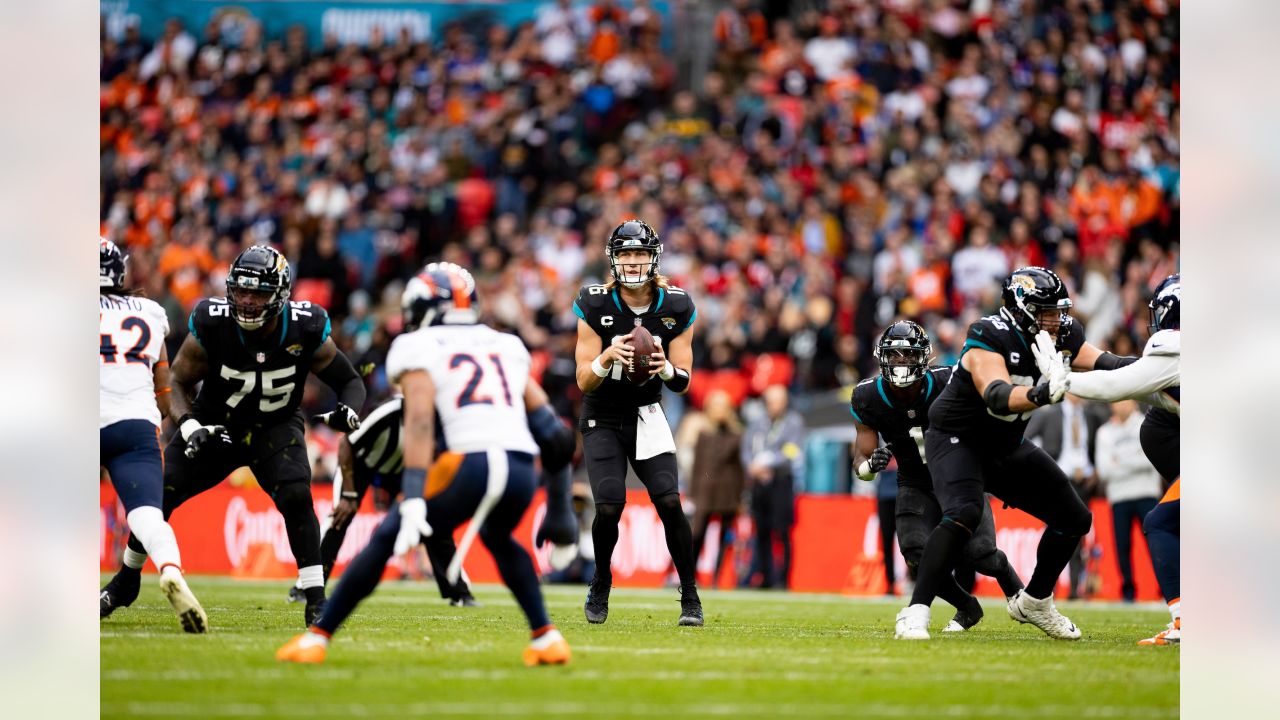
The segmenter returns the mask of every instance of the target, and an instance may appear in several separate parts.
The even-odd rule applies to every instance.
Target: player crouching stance
[[[127,258],[114,243],[100,238],[100,458],[126,510],[128,526],[160,570],[160,587],[188,633],[205,633],[208,627],[207,615],[184,581],[177,540],[161,509],[163,498],[163,465],[158,433],[163,415],[168,415],[168,363],[164,340],[169,331],[165,311],[152,300],[127,294],[124,287]],[[114,608],[111,597],[104,591],[100,598],[100,617],[106,618]]]
[[[854,465],[861,480],[871,480],[896,456],[898,463],[898,488],[895,523],[901,551],[914,578],[930,532],[939,524],[942,513],[924,453],[924,432],[929,426],[928,409],[941,394],[954,372],[948,367],[928,367],[932,347],[926,331],[915,322],[905,320],[894,323],[884,330],[873,353],[880,366],[880,377],[864,380],[855,389],[851,398],[851,411],[857,431]],[[963,551],[976,570],[997,580],[1005,596],[1011,598],[1024,586],[1003,552],[996,547],[994,521],[989,503],[983,503],[981,521]],[[958,609],[952,621],[944,628],[944,632],[965,631],[978,623],[984,614],[980,603],[957,583],[951,575],[941,579],[937,595]],[[886,445],[879,448],[877,436],[883,437]]]
[[[523,655],[525,665],[564,664],[571,659],[570,647],[548,618],[531,558],[512,536],[535,492],[534,457],[538,450],[527,426],[525,406],[540,396],[535,384],[528,380],[531,359],[520,339],[477,323],[475,282],[469,272],[451,263],[432,263],[408,283],[402,300],[406,332],[394,340],[387,358],[387,378],[400,384],[403,394],[404,499],[391,509],[366,546],[343,574],[322,616],[306,631],[277,650],[276,660],[307,663],[324,662],[329,640],[365,597],[373,592],[391,555],[404,553],[436,532],[448,534],[468,519],[472,521],[447,572],[456,582],[464,556],[477,533],[495,560],[501,576],[527,617],[533,638]],[[437,412],[449,450],[433,461]]]
[[[1033,624],[1053,638],[1075,640],[1081,631],[1055,608],[1052,595],[1056,583],[1078,543],[1091,527],[1092,515],[1054,460],[1034,443],[1024,441],[1023,435],[1032,410],[1045,405],[1060,402],[1069,386],[1064,372],[1043,376],[1030,349],[1042,329],[1055,341],[1055,349],[1071,356],[1071,367],[1082,370],[1118,368],[1121,359],[1086,342],[1081,327],[1067,314],[1072,304],[1062,280],[1051,271],[1033,266],[1014,270],[1006,282],[999,313],[972,323],[951,380],[929,410],[930,427],[925,433],[926,455],[944,517],[926,543],[910,605],[897,615],[895,637],[902,639],[929,639],[930,605],[981,521],[986,491],[1047,524],[1037,549],[1037,565],[1025,589],[1008,600],[1009,615],[1019,622]]]

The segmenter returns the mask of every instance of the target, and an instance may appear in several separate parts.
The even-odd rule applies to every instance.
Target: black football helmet
[[[117,292],[123,292],[127,268],[128,256],[112,241],[100,236],[100,291]]]
[[[657,233],[642,220],[629,220],[615,227],[607,240],[606,253],[613,276],[624,287],[635,289],[642,287],[655,278],[658,273],[662,246]],[[624,276],[616,255],[624,249],[637,249],[651,252],[651,258],[647,272],[629,277]]]
[[[1150,317],[1150,329],[1153,334],[1161,330],[1174,329],[1180,329],[1180,273],[1176,273],[1167,277],[1156,287],[1154,295],[1149,303]]]
[[[409,280],[402,295],[402,310],[405,333],[427,326],[446,324],[475,324],[479,318],[477,308],[478,298],[475,281],[469,271],[454,263],[446,262],[429,263],[414,277]]]
[[[1009,276],[1002,293],[1003,309],[1016,325],[1029,336],[1035,336],[1040,330],[1039,315],[1048,310],[1056,310],[1060,313],[1061,321],[1058,333],[1062,333],[1072,322],[1067,312],[1073,307],[1066,286],[1053,271],[1039,267],[1030,266],[1017,269]]]
[[[226,278],[227,301],[238,324],[247,330],[255,330],[260,328],[281,312],[290,295],[291,285],[288,263],[284,256],[272,247],[261,245],[256,245],[243,250],[233,262]]]
[[[932,352],[931,342],[925,330],[918,323],[908,320],[902,320],[892,324],[883,331],[873,351],[874,356],[879,364],[881,376],[896,387],[907,387],[922,379],[927,369]]]

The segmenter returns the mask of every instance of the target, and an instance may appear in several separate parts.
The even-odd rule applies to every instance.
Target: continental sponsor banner
[[[375,28],[380,29],[385,40],[393,43],[405,30],[414,41],[436,38],[447,23],[459,22],[475,33],[496,21],[511,26],[535,19],[539,8],[551,0],[439,0],[426,2],[405,0],[343,0],[320,2],[309,0],[252,0],[241,2],[228,2],[220,0],[100,0],[100,13],[109,36],[119,40],[128,26],[137,26],[144,38],[154,40],[162,36],[165,22],[172,18],[181,20],[187,32],[200,41],[207,23],[214,22],[220,27],[224,40],[232,46],[237,45],[249,20],[258,20],[268,38],[279,38],[292,26],[302,26],[313,49],[321,48],[325,35],[333,35],[341,43],[366,44]],[[658,0],[651,5],[664,19],[664,25],[670,28],[670,0]]]
[[[282,519],[265,493],[257,489],[242,489],[225,483],[188,501],[171,518],[187,572],[249,578],[292,579],[297,573]],[[879,527],[874,498],[808,495],[799,497],[793,538],[792,588],[799,591],[836,592],[853,595],[882,595],[886,589],[880,549]],[[672,571],[661,522],[645,491],[629,491],[612,565],[615,585],[661,587]],[[1091,598],[1120,599],[1120,577],[1116,562],[1109,505],[1095,500],[1093,529],[1085,541]],[[994,505],[998,544],[1025,582],[1035,567],[1036,548],[1044,526],[1021,511],[1002,508],[998,500]],[[117,568],[125,536],[124,515],[109,484],[101,484],[100,563],[105,572]],[[365,545],[383,517],[367,500],[353,520],[334,570],[338,574]],[[732,586],[750,570],[741,550],[753,547],[750,519],[740,518],[734,530],[737,540],[728,548],[717,587]],[[532,553],[540,573],[549,572],[549,549],[533,550],[534,532],[546,509],[541,491],[517,529],[517,540]],[[1160,599],[1144,541],[1135,527],[1133,559],[1140,601]],[[466,559],[465,570],[473,582],[501,582],[488,551],[477,543]],[[714,567],[719,531],[713,522],[698,566],[705,586]],[[977,594],[999,597],[1000,589],[993,580],[978,575]],[[332,507],[328,498],[314,501],[318,518],[326,517]],[[409,571],[398,557],[387,568],[391,574]],[[905,565],[895,549],[897,578],[907,578]],[[1059,596],[1066,597],[1065,571],[1058,588]]]

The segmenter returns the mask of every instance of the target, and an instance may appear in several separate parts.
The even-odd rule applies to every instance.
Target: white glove
[[[425,499],[421,498],[412,498],[402,501],[399,506],[400,522],[400,528],[395,540],[394,553],[398,556],[404,554],[417,545],[425,538],[429,537],[434,533],[426,518],[427,510]]]
[[[1040,331],[1035,338],[1035,342],[1031,349],[1038,368],[1050,385],[1050,403],[1059,403],[1070,387],[1070,369],[1064,356],[1059,353],[1053,340],[1046,331]]]

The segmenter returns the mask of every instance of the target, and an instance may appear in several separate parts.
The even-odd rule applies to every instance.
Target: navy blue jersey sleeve
[[[214,336],[214,330],[219,318],[230,318],[230,307],[223,298],[208,298],[198,302],[191,312],[188,321],[188,330],[202,346],[205,347],[207,338]]]
[[[1004,320],[996,316],[987,316],[971,324],[968,330],[962,352],[976,348],[1004,355],[1007,349],[1007,339],[1009,334],[1017,331],[1011,329]]]
[[[861,381],[855,388],[851,396],[850,405],[850,411],[853,419],[858,423],[876,430],[875,421],[875,409],[874,405],[875,397],[874,378]]]

